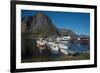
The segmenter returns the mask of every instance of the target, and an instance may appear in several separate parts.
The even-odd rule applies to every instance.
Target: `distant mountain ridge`
[[[75,32],[69,29],[61,28],[59,29],[58,30],[61,36],[68,36],[68,35],[72,36],[76,36]]]

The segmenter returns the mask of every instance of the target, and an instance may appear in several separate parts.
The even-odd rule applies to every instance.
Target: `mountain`
[[[21,25],[21,30],[22,34],[30,34],[36,36],[46,36],[59,35],[59,33],[57,29],[52,22],[50,18],[46,15],[40,12],[39,11],[36,15],[32,16],[28,16],[22,17],[21,22],[22,20]]]
[[[62,29],[58,29],[60,35],[63,36],[68,36],[69,35],[73,37],[76,36],[75,32],[69,29],[61,28]]]

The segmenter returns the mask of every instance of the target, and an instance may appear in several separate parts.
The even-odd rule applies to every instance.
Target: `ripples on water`
[[[81,52],[79,53],[85,52],[89,52],[90,48],[89,50],[89,45],[87,44],[75,43],[70,43],[69,48],[69,50],[76,52]]]

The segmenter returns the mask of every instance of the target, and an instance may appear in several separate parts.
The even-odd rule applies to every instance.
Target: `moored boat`
[[[46,41],[42,39],[40,39],[36,41],[37,44],[36,45],[39,49],[41,54],[42,51],[43,50],[46,48]]]
[[[52,42],[48,42],[47,45],[51,48],[52,52],[52,53],[57,54],[59,53],[59,48],[57,43]]]

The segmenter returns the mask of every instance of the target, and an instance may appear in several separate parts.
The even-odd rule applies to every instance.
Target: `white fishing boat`
[[[36,41],[37,45],[36,45],[39,49],[41,54],[42,50],[44,50],[46,46],[46,41],[41,38],[42,39],[40,39]]]
[[[60,48],[60,52],[62,52],[64,54],[68,55],[68,53],[69,41],[71,37],[69,36],[64,36],[62,37],[57,39],[57,40],[59,44],[58,48],[59,47]]]
[[[61,43],[59,44],[60,52],[62,52],[64,54],[68,55],[68,43]]]
[[[60,52],[62,52],[64,54],[68,55],[68,48],[69,44],[70,36],[66,37],[60,37],[58,38],[57,36],[56,41],[50,41],[46,42],[48,41],[42,39],[42,38],[38,40],[37,41],[37,46],[40,50],[40,52],[44,49],[45,49],[46,46],[50,47],[50,48],[52,52],[52,53],[57,54]]]
[[[51,42],[49,42],[47,43],[50,48],[51,48],[52,52],[52,53],[57,54],[59,53],[59,48],[57,43]]]

